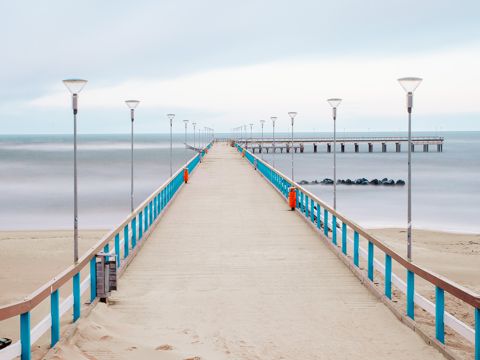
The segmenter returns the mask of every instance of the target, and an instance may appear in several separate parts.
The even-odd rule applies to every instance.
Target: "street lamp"
[[[184,140],[185,144],[185,157],[187,161],[187,127],[189,120],[183,120],[183,121],[185,125],[185,142]]]
[[[172,165],[172,130],[172,126],[173,120],[175,116],[175,114],[167,114],[167,116],[170,122],[170,176],[171,178],[173,174]]]
[[[407,257],[410,262],[412,259],[412,235],[411,212],[411,116],[413,104],[413,93],[423,80],[421,78],[413,77],[406,77],[398,79],[400,84],[407,93],[407,100],[408,122],[408,187],[407,185],[408,197],[407,222],[408,222],[407,239]]]
[[[270,118],[272,122],[273,130],[272,135],[273,133],[273,149],[272,162],[274,169],[275,167],[275,125],[277,118],[276,116],[271,116]]]
[[[263,145],[263,133],[264,125],[266,121],[264,120],[260,120],[261,126],[261,144],[260,149]],[[262,148],[261,157],[263,161],[263,150]]]
[[[78,95],[86,84],[88,80],[76,79],[67,79],[62,81],[72,95],[72,104],[74,123],[74,263],[78,263],[78,216],[77,193],[77,125],[78,101]]]
[[[291,155],[292,153],[291,160],[291,177],[293,182],[294,180],[294,147],[293,149],[294,143],[293,145],[294,137],[294,118],[296,117],[297,113],[298,112],[288,112],[288,114],[291,119]]]
[[[333,163],[334,175],[333,183],[334,187],[334,191],[333,204],[334,210],[336,210],[336,182],[337,184],[336,177],[336,120],[337,108],[340,104],[342,100],[343,99],[335,98],[331,98],[327,100],[331,107],[332,107],[332,111],[334,126],[334,159]]]
[[[139,102],[138,100],[126,100],[125,102],[128,107],[130,108],[131,122],[131,212],[133,212],[134,208],[134,163],[133,165],[134,159],[133,155],[134,143],[134,112],[136,107],[138,106]]]

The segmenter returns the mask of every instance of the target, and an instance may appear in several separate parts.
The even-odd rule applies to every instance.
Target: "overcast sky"
[[[176,113],[174,131],[183,132],[183,119],[188,119],[221,132],[277,115],[279,132],[288,129],[287,111],[298,111],[296,127],[299,131],[330,131],[331,125],[328,97],[344,98],[338,113],[338,127],[347,131],[386,130],[406,130],[405,94],[395,79],[404,76],[423,76],[424,81],[415,93],[414,130],[480,130],[480,1],[408,0],[337,0],[333,1],[311,0],[239,0],[106,1],[90,0],[0,1],[0,32],[3,36],[0,60],[0,133],[71,133],[72,125],[69,95],[61,82],[63,78],[78,77],[90,80],[80,95],[79,129],[80,133],[128,133],[130,124],[128,110],[122,101],[132,98],[140,99],[135,126],[138,132],[165,132],[169,129],[165,113]]]

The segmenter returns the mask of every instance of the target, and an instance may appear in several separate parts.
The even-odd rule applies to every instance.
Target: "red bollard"
[[[184,182],[187,183],[188,183],[189,175],[188,168],[184,168]]]
[[[289,201],[289,205],[292,211],[294,211],[296,207],[296,192],[295,187],[290,187],[289,190],[289,198],[288,196]]]

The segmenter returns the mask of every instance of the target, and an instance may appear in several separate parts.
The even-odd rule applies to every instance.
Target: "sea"
[[[73,221],[73,139],[71,135],[0,135],[0,230],[71,229]],[[428,154],[418,145],[412,156],[412,215],[414,228],[467,233],[480,233],[480,132],[443,132],[417,133],[413,135],[432,135],[445,137],[443,152],[436,152],[436,146],[431,146]],[[78,135],[78,173],[79,227],[86,229],[111,229],[126,217],[130,209],[130,135],[82,135]],[[405,227],[407,222],[407,186],[337,185],[337,210],[366,228]],[[368,153],[366,144],[360,146],[360,153],[355,153],[352,145],[347,145],[345,153],[341,153],[339,144],[337,150],[337,179],[382,179],[407,180],[407,160],[406,145],[399,154],[391,145],[384,154],[378,144],[372,153]],[[134,155],[135,205],[139,204],[169,177],[170,139],[168,134],[139,134],[135,136]],[[314,154],[312,145],[306,145],[304,153],[294,153],[294,172],[296,181],[304,180],[310,182],[333,177],[333,153],[327,153],[325,144]],[[184,148],[184,134],[173,134],[172,160],[174,172],[195,154]],[[333,185],[305,185],[305,187],[328,203],[333,203]],[[291,172],[291,154],[275,153],[275,167],[289,176]],[[342,133],[337,136],[406,136],[404,133]],[[295,138],[332,136],[326,133],[297,133]],[[263,154],[264,160],[273,163],[273,154]],[[187,142],[193,146],[193,138],[189,135]],[[231,134],[217,134],[224,139]],[[291,135],[278,133],[277,138]],[[200,145],[197,137],[195,144]]]

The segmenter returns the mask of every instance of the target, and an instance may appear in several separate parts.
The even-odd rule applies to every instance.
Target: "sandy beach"
[[[16,231],[0,232],[0,245],[3,249],[0,253],[0,304],[6,304],[20,299],[61,271],[71,263],[71,246],[72,236],[70,231]],[[422,230],[415,230],[414,235],[414,257],[416,262],[463,285],[480,292],[480,264],[480,235],[448,233]],[[405,250],[405,231],[401,229],[372,229],[371,232],[381,238],[401,254]],[[103,230],[81,231],[80,238],[80,252],[84,251],[101,237],[107,231]],[[145,356],[155,355],[167,359],[183,359],[181,353],[171,349],[169,344],[159,344],[159,349]],[[0,335],[16,339],[18,338],[18,320],[4,321],[0,326]],[[38,343],[39,346],[34,353],[34,358],[41,358],[48,348],[48,335]],[[48,313],[48,304],[44,303],[32,316],[32,324]],[[417,281],[417,290],[430,297],[435,293],[427,283]],[[453,310],[456,314],[465,310],[464,321],[471,323],[473,319],[460,303]],[[81,328],[91,327],[99,313],[95,314],[81,323]],[[92,334],[92,340],[99,339],[111,336],[102,330],[98,335]],[[62,292],[62,297],[69,294],[70,288]],[[446,307],[452,309],[451,300]],[[105,315],[110,310],[106,306]],[[63,323],[69,323],[68,318]],[[397,270],[398,275],[403,273]]]

